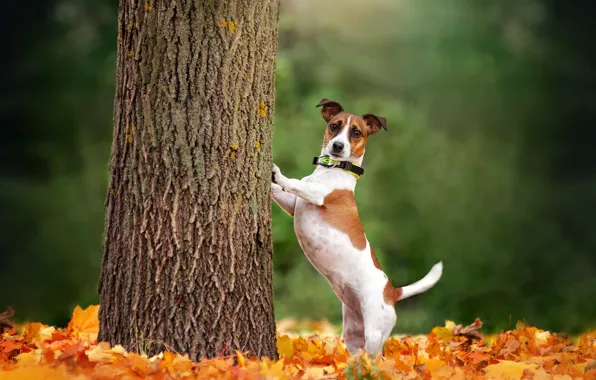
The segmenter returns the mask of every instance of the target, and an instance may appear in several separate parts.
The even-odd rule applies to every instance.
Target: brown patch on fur
[[[367,114],[362,116],[363,119],[367,125],[369,131],[369,135],[378,132],[381,128],[387,131],[387,127],[386,118],[372,114]]]
[[[379,262],[376,256],[372,247],[370,247],[371,255],[373,262],[374,266],[378,269],[381,270],[381,267]]]
[[[328,224],[340,230],[348,235],[354,247],[360,250],[366,249],[366,238],[364,232],[358,213],[354,193],[349,190],[335,190],[325,197],[323,206],[318,207],[322,217]]]
[[[393,305],[401,298],[402,294],[402,289],[400,288],[395,288],[391,285],[390,281],[387,281],[383,292],[384,300],[387,304]]]
[[[324,98],[317,104],[316,108],[317,107],[322,107],[321,112],[322,116],[325,121],[329,122],[331,118],[332,118],[339,113],[343,111],[343,107],[337,102]]]
[[[350,131],[349,135],[350,137],[351,151],[352,155],[359,158],[364,154],[366,142],[369,135],[368,129],[364,120],[359,116],[353,116],[350,120],[352,125],[348,127],[350,127]],[[359,131],[360,133],[359,137],[354,135],[355,131]]]

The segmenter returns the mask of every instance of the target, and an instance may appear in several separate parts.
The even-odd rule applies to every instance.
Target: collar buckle
[[[334,160],[329,156],[323,156],[319,157],[315,157],[313,160],[313,165],[319,165],[330,168],[337,167],[339,164],[339,162]]]

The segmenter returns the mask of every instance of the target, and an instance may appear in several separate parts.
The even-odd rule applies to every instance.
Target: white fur
[[[384,342],[389,336],[396,322],[396,316],[394,305],[387,304],[384,299],[384,291],[388,278],[385,273],[374,266],[368,240],[364,249],[360,250],[353,245],[348,235],[325,221],[321,218],[318,206],[323,205],[325,197],[335,190],[344,189],[354,191],[356,184],[355,176],[341,169],[318,166],[311,175],[300,180],[286,178],[275,164],[273,169],[274,181],[279,187],[272,183],[272,198],[287,212],[294,215],[294,226],[298,241],[307,258],[312,264],[328,281],[342,303],[343,325],[343,337],[350,353],[355,354],[361,348],[373,356],[381,352]],[[421,280],[405,287],[402,299],[424,292],[434,285],[441,276],[443,264],[439,263]],[[361,164],[362,157],[352,161]],[[326,153],[327,147],[323,147],[322,154]],[[346,144],[349,150],[349,140]],[[331,146],[331,140],[327,146]]]
[[[296,200],[296,195],[283,191],[282,187],[275,183],[271,183],[271,187],[272,195],[278,205],[287,213],[292,216],[294,212]]]
[[[415,282],[407,286],[402,287],[402,294],[399,300],[403,300],[405,299],[424,292],[431,288],[438,282],[442,275],[443,267],[442,262],[437,262],[431,269],[422,279]]]
[[[285,192],[292,194],[309,202],[320,206],[323,205],[324,199],[332,190],[322,184],[317,182],[313,182],[306,185],[307,182],[296,179],[291,179],[284,176],[280,171],[278,167],[274,163],[273,170],[273,174],[276,180],[275,181],[283,190]]]

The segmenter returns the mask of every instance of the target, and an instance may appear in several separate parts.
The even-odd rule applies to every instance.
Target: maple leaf
[[[142,356],[135,353],[129,353],[127,357],[127,361],[132,372],[136,374],[141,376],[146,377],[151,374],[152,371],[146,358]]]
[[[193,366],[192,362],[187,354],[183,356],[179,354],[176,354],[174,358],[172,363],[172,367],[176,373],[180,374],[181,375],[185,375],[190,374],[191,371]]]
[[[22,345],[22,341],[10,339],[11,338],[8,338],[0,342],[0,347],[4,353],[8,355],[12,353],[12,351],[19,350],[21,349]]]
[[[80,306],[76,306],[74,310],[70,321],[67,328],[75,336],[87,339],[93,342],[97,341],[97,337],[99,330],[99,322],[98,317],[99,305],[92,305],[83,310]]]
[[[109,346],[106,342],[103,342],[93,348],[88,350],[85,352],[88,358],[91,362],[106,364],[109,363],[113,363],[116,359],[112,351]]]
[[[436,359],[429,359],[423,362],[425,369],[431,372],[435,372],[446,365],[444,361]]]
[[[446,341],[450,340],[454,338],[453,330],[446,327],[442,327],[436,326],[438,327],[433,328],[431,332],[432,335],[438,339],[444,340]]]
[[[42,324],[38,322],[28,324],[24,332],[24,336],[27,341],[36,344],[40,343],[47,340],[51,340],[52,336],[55,331],[55,327]]]
[[[453,328],[452,332],[454,336],[463,336],[471,340],[482,340],[482,336],[477,330],[483,326],[483,322],[477,317],[473,323],[463,328],[461,324],[458,325]]]
[[[335,373],[335,368],[332,366],[326,366],[324,367],[310,367],[305,370],[305,376],[308,378],[320,378],[325,376],[330,375]]]
[[[81,375],[77,376],[68,373],[65,367],[54,368],[50,367],[31,367],[29,368],[20,368],[13,371],[2,373],[1,380],[8,380],[39,379],[49,380],[78,379],[87,379],[87,377]]]
[[[294,355],[294,347],[292,341],[290,337],[286,335],[277,338],[277,346],[278,354],[283,357],[290,358]]]
[[[362,351],[353,357],[349,354],[342,339],[335,334],[324,337],[316,335],[299,336],[288,333],[278,337],[277,349],[281,360],[273,361],[265,358],[245,357],[246,353],[236,351],[236,355],[222,356],[192,364],[189,356],[167,351],[151,357],[128,352],[121,346],[110,347],[108,343],[96,343],[93,336],[97,328],[97,307],[85,309],[76,308],[68,328],[60,329],[38,323],[30,323],[22,326],[22,335],[13,330],[3,333],[0,343],[0,378],[50,378],[83,378],[88,379],[139,378],[172,379],[177,378],[210,379],[251,379],[255,378],[288,379],[347,379],[354,378],[387,379],[503,379],[583,378],[596,380],[596,331],[591,331],[572,340],[561,335],[519,323],[516,330],[496,334],[490,342],[478,339],[479,319],[465,328],[447,320],[444,327],[436,327],[426,336],[393,336],[385,342],[383,354],[372,359]],[[321,329],[328,322],[308,322],[295,325]]]
[[[23,353],[17,356],[16,359],[19,365],[24,366],[33,366],[40,363],[41,361],[42,356],[42,352],[41,348],[36,350],[25,353]]]
[[[484,368],[484,370],[487,376],[491,377],[505,379],[503,378],[517,379],[521,378],[525,370],[534,371],[537,367],[533,365],[525,363],[510,361],[502,361],[501,363],[495,364],[490,365]]]
[[[488,362],[489,358],[489,356],[480,352],[475,350],[468,357],[468,359],[473,365],[477,365],[484,361]]]
[[[284,365],[283,360],[276,361],[272,361],[266,358],[264,358],[260,363],[260,367],[261,369],[260,374],[266,378],[270,378],[277,379],[282,378],[283,370]]]
[[[248,363],[248,361],[242,353],[236,350],[236,357],[238,364],[239,367],[245,367]]]
[[[585,365],[584,370],[586,372],[593,370],[596,370],[596,360],[591,360],[590,362]]]

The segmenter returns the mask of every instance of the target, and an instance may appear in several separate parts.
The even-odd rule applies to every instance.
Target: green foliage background
[[[492,4],[473,0],[359,1],[284,0],[281,14],[277,77],[274,160],[286,175],[299,178],[311,172],[311,158],[319,152],[324,124],[315,105],[324,97],[339,101],[352,113],[376,113],[388,118],[388,130],[370,138],[365,161],[366,173],[359,182],[356,195],[365,229],[382,265],[395,285],[408,284],[422,276],[440,259],[446,265],[442,281],[429,292],[398,304],[398,331],[422,332],[449,318],[465,324],[480,316],[490,330],[505,328],[520,318],[543,328],[573,332],[596,326],[596,240],[592,230],[596,201],[596,159],[592,152],[596,114],[596,51],[590,39],[596,28],[588,16],[591,2],[577,8],[564,1],[504,0]],[[1,114],[5,131],[0,189],[1,228],[0,309],[11,304],[19,317],[64,324],[73,305],[97,303],[96,286],[99,275],[114,88],[117,9],[115,0],[66,0],[45,3],[36,10],[13,4],[13,20],[2,26],[9,40],[2,78]],[[324,279],[307,262],[296,242],[290,218],[273,205],[276,317],[323,318],[341,322],[341,306]]]

